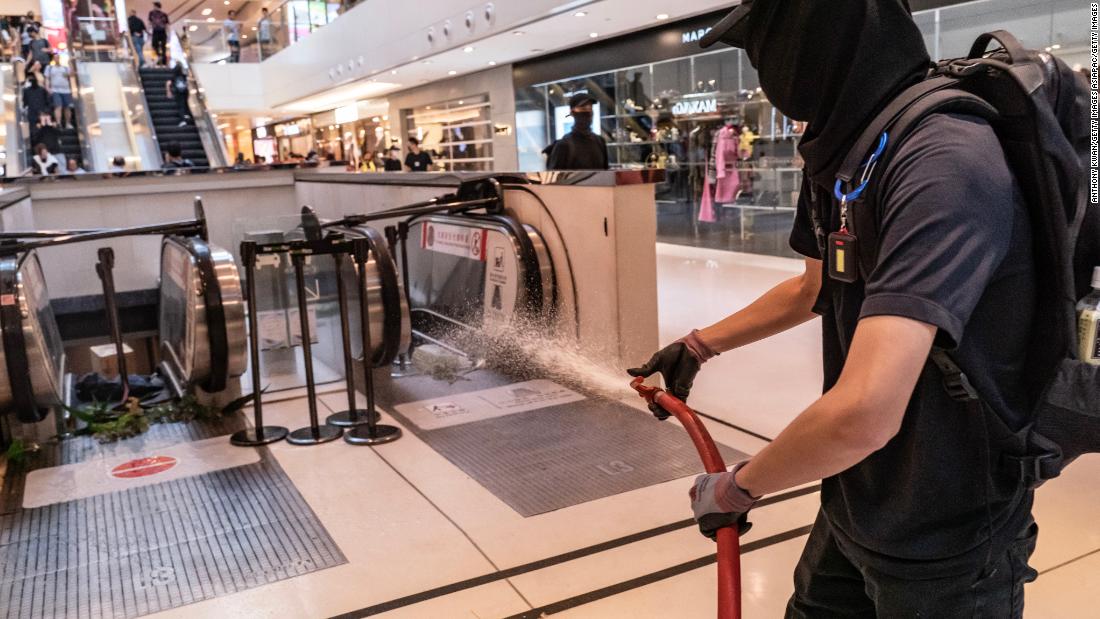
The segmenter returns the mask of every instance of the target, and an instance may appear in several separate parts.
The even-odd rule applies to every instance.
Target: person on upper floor
[[[71,72],[68,66],[62,63],[59,54],[55,54],[50,65],[46,67],[45,73],[54,113],[54,119],[59,127],[75,127],[75,104],[71,84]]]
[[[228,60],[229,63],[238,63],[240,60],[240,54],[241,46],[240,42],[241,32],[241,23],[236,20],[236,12],[233,10],[229,10],[227,16],[222,25],[222,29],[230,52]]]
[[[420,140],[415,137],[410,137],[408,141],[409,143],[409,153],[407,154],[404,162],[407,169],[413,172],[423,172],[432,170],[433,162],[431,155],[427,152],[422,150]]]
[[[40,143],[36,145],[34,150],[35,154],[32,159],[34,166],[35,173],[43,176],[50,175],[57,175],[61,170],[61,163],[55,154],[51,153],[45,144]]]
[[[30,30],[31,40],[29,44],[27,57],[28,63],[32,60],[37,62],[43,67],[47,66],[50,62],[53,55],[51,51],[49,43],[42,35],[38,27]]]
[[[171,76],[165,83],[166,92],[167,96],[175,102],[179,119],[178,126],[182,127],[187,125],[192,121],[192,117],[189,106],[189,99],[190,93],[187,75],[184,67],[182,63],[177,61],[174,64]]]
[[[549,149],[547,170],[609,170],[608,147],[603,137],[593,132],[593,105],[598,101],[586,92],[573,95],[569,101],[570,115],[573,119],[573,125],[570,132],[564,137],[556,141]]]
[[[167,62],[167,30],[169,23],[169,17],[162,9],[161,2],[158,1],[153,3],[154,8],[148,13],[148,20],[152,35],[151,40],[152,47],[157,57],[157,64],[160,66],[166,66]]]
[[[148,31],[145,23],[138,15],[136,10],[131,10],[130,14],[127,20],[128,31],[132,42],[135,55],[138,61],[139,67],[144,66],[145,62],[144,49],[145,36]]]
[[[704,46],[720,41],[744,49],[768,101],[785,117],[807,123],[799,148],[805,175],[789,245],[804,257],[804,271],[717,324],[693,331],[629,372],[637,377],[662,373],[671,394],[686,399],[701,365],[717,354],[753,343],[821,316],[825,392],[758,453],[729,472],[700,476],[690,491],[692,511],[705,533],[742,520],[761,496],[821,480],[821,507],[797,567],[786,617],[908,617],[1018,619],[1023,615],[1024,585],[1038,575],[1028,564],[1039,533],[1031,514],[1033,486],[990,435],[995,427],[1014,433],[1031,421],[1025,363],[1037,308],[1037,272],[1029,210],[997,135],[987,119],[960,113],[931,113],[901,140],[873,172],[875,202],[881,213],[875,231],[848,229],[850,210],[871,205],[836,196],[839,169],[866,128],[899,94],[926,79],[931,60],[905,0],[744,0],[701,39]],[[980,411],[946,390],[942,350],[946,351],[981,395]],[[874,270],[857,269],[860,251],[875,251]],[[859,235],[876,239],[875,247],[858,247]],[[869,169],[871,153],[860,154]]]
[[[23,89],[22,98],[26,116],[32,131],[36,130],[41,124],[43,114],[48,115],[50,109],[49,92],[39,83],[38,78],[33,75],[28,75],[27,81]]]
[[[270,54],[274,53],[273,45],[274,41],[274,29],[270,15],[267,7],[261,8],[261,16],[257,24],[257,38],[260,50],[260,60],[266,59]]]
[[[179,142],[173,141],[166,144],[164,155],[164,162],[161,169],[168,170],[177,170],[183,168],[191,168],[195,167],[194,162],[182,156],[182,148]]]

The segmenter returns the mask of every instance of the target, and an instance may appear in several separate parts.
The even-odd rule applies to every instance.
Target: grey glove
[[[716,536],[718,529],[738,523],[740,533],[746,533],[752,526],[747,520],[747,513],[755,504],[760,497],[754,497],[737,485],[735,478],[736,472],[748,462],[746,461],[737,465],[729,472],[701,475],[696,478],[695,483],[689,492],[691,498],[694,517],[703,535],[713,540]]]
[[[658,372],[663,376],[668,393],[686,403],[695,378],[703,363],[718,354],[701,341],[696,330],[654,354],[647,363],[640,367],[626,370],[628,374],[635,377],[648,377]],[[669,418],[669,413],[655,404],[651,404],[650,409],[660,420]]]

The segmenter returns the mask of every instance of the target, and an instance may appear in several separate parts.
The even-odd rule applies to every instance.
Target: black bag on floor
[[[925,80],[902,93],[869,125],[841,167],[838,180],[851,183],[863,161],[887,132],[890,145],[880,159],[888,159],[921,120],[933,113],[962,113],[986,118],[997,133],[1008,162],[1024,194],[1033,228],[1038,300],[1026,368],[1034,407],[1030,423],[1021,429],[1009,428],[997,415],[990,412],[992,438],[1004,454],[1005,462],[1029,487],[1058,476],[1063,468],[1081,454],[1100,452],[1100,368],[1079,360],[1075,303],[1089,292],[1092,269],[1100,265],[1100,206],[1090,190],[1090,90],[1084,77],[1050,54],[1023,48],[1011,34],[1000,30],[978,37],[967,58],[940,61]],[[867,204],[854,210],[853,227],[865,248],[860,257],[860,271],[865,279],[876,266],[881,215],[872,183],[861,199]],[[968,402],[976,415],[988,410],[964,374],[945,351],[935,349],[931,358],[943,374],[945,386],[954,399]],[[1003,48],[985,53],[991,41],[999,42]]]

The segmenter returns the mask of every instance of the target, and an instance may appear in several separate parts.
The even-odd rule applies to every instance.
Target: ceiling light
[[[394,75],[395,75],[399,72],[395,69],[393,70],[391,70],[391,74]]]
[[[579,11],[575,13],[572,15],[575,17],[581,18],[586,16],[588,14],[584,11]]]
[[[458,105],[464,105],[464,100],[459,100],[458,103]]]
[[[230,5],[230,0],[224,0],[223,4],[227,6]]]
[[[488,64],[488,66],[496,66],[498,62],[494,61],[490,61],[486,64]]]
[[[670,15],[666,13],[662,13],[655,16],[658,21],[661,21],[669,19]]]
[[[463,49],[464,54],[465,53],[471,53],[473,52],[475,48],[471,46],[468,46]]]
[[[216,21],[214,17],[208,17],[206,21],[209,23],[213,23]]]
[[[1053,50],[1057,50],[1061,49],[1061,45],[1059,44],[1055,44],[1051,46],[1052,51]]]
[[[430,60],[425,60],[421,63],[427,65],[429,64],[432,64],[432,61]]]
[[[418,56],[413,56],[412,59],[414,61],[419,60],[420,57]]]
[[[206,8],[202,10],[201,15],[203,16],[207,16],[211,14],[212,13],[212,9],[210,8]]]
[[[449,72],[448,70],[448,75],[452,75],[452,76],[457,74],[457,71],[455,70],[450,70]]]
[[[252,31],[256,31],[258,27],[254,26],[252,27],[251,28]]]
[[[198,27],[197,25],[190,25],[188,29],[188,30],[193,32],[196,31],[197,31]]]
[[[598,33],[594,32],[589,33],[589,35],[590,38],[596,38],[599,36]]]
[[[525,32],[521,30],[515,30],[517,31],[513,31],[513,35],[517,36],[521,36],[525,34]]]

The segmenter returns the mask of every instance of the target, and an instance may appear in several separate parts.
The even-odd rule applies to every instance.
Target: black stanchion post
[[[359,304],[361,324],[365,326],[361,329],[363,354],[362,363],[364,378],[364,388],[367,400],[368,424],[352,428],[344,437],[346,442],[357,445],[372,445],[390,442],[399,439],[402,431],[398,427],[377,423],[376,416],[373,374],[374,362],[373,346],[371,341],[369,300],[366,292],[368,281],[368,266],[371,250],[370,242],[365,237],[353,240],[354,260],[358,268],[359,286],[361,291]]]
[[[321,426],[319,422],[316,397],[316,386],[313,370],[312,347],[304,274],[304,264],[306,257],[302,252],[295,252],[290,256],[294,267],[304,369],[306,376],[307,398],[310,420],[310,426],[291,432],[286,441],[298,445],[310,445],[328,442],[339,438],[343,433],[343,429],[329,425]]]
[[[128,366],[125,355],[125,350],[118,313],[116,298],[116,292],[113,279],[114,255],[113,249],[109,247],[103,247],[98,250],[98,257],[99,261],[96,266],[97,274],[101,280],[104,296],[105,311],[112,340],[116,350],[116,358],[120,379],[120,384],[122,391],[120,407],[125,407],[129,398],[129,383]]]
[[[326,420],[326,424],[343,427],[352,427],[368,423],[368,416],[372,414],[377,417],[378,412],[365,410],[357,408],[354,373],[355,368],[353,359],[347,293],[344,277],[344,255],[336,252],[333,256],[337,290],[346,382],[348,409],[331,415]],[[360,290],[359,294],[366,296],[367,290]]]
[[[257,446],[277,442],[286,438],[289,429],[278,426],[265,426],[263,422],[261,376],[257,308],[255,278],[256,256],[256,243],[252,241],[243,241],[240,246],[240,257],[245,268],[248,309],[249,342],[251,363],[251,374],[253,394],[254,427],[241,430],[233,434],[230,439],[231,443],[238,446]]]

